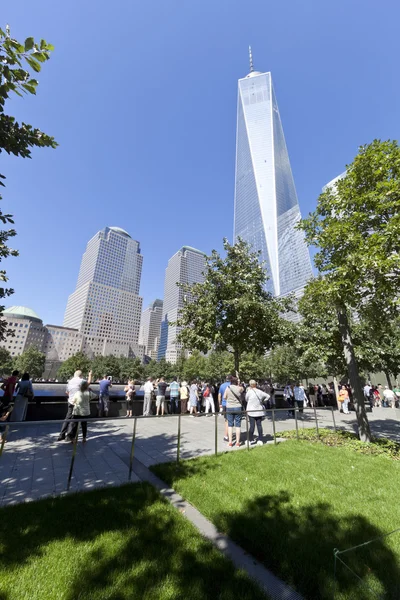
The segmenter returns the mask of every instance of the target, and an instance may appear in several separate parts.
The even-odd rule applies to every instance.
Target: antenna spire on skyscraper
[[[250,73],[254,71],[253,61],[252,52],[251,46],[249,46],[249,53],[250,69]]]

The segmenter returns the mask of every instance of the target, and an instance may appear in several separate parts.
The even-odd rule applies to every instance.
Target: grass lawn
[[[133,484],[118,488],[101,490],[4,508],[0,509],[0,600],[108,600],[207,600],[211,599],[230,600],[236,599],[255,600],[264,597],[258,588],[244,573],[235,570],[232,563],[224,558],[214,547],[198,534],[196,529],[148,484]]]
[[[331,447],[318,443],[288,441],[277,446],[269,446],[186,461],[177,466],[171,463],[152,467],[155,473],[170,484],[186,499],[192,503],[222,531],[259,559],[276,574],[311,600],[333,598],[334,564],[333,549],[345,550],[400,527],[400,505],[399,498],[400,462],[384,456],[363,455],[344,447]],[[343,560],[372,588],[375,594],[370,593],[344,566],[338,564],[336,595],[338,599],[400,598],[400,532],[342,556]]]

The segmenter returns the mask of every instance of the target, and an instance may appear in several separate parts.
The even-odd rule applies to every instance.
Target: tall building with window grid
[[[260,251],[260,259],[264,262],[268,276],[267,289],[275,296],[284,296],[292,292],[299,295],[307,282],[312,276],[312,270],[309,252],[304,239],[304,233],[296,228],[301,216],[279,111],[270,72],[262,73],[254,70],[250,49],[250,73],[238,81],[238,91],[234,220],[234,239],[240,237],[249,243],[254,251]]]
[[[157,299],[142,312],[139,336],[139,345],[143,346],[145,355],[154,360],[157,360],[158,354],[158,349],[160,341],[160,335],[163,307],[163,300]]]
[[[175,322],[178,318],[180,309],[183,307],[185,301],[190,301],[190,297],[176,284],[181,283],[185,283],[191,285],[195,283],[202,283],[204,279],[205,259],[206,255],[202,252],[194,248],[187,246],[183,246],[176,254],[172,256],[168,263],[165,276],[163,309],[161,327],[161,335],[158,353],[158,359],[163,358],[172,363],[176,362],[182,350],[182,345],[176,340],[179,330],[178,326],[169,324]]]
[[[138,346],[142,299],[139,294],[143,258],[140,251],[140,245],[123,229],[116,227],[107,227],[100,231],[89,241],[81,263],[76,289],[69,297],[64,318],[64,327],[76,329],[84,335],[94,354],[114,354],[118,356],[139,356],[143,354]]]

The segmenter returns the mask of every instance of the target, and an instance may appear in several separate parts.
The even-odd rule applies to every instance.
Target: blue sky
[[[60,145],[56,150],[36,150],[31,161],[1,155],[1,172],[8,176],[2,209],[15,215],[18,236],[13,241],[21,256],[3,262],[16,292],[7,303],[31,306],[47,323],[61,324],[68,296],[75,288],[81,257],[88,240],[105,225],[121,226],[140,242],[144,259],[141,289],[145,305],[163,294],[164,274],[168,259],[185,243],[209,253],[212,248],[221,249],[223,235],[232,239],[237,80],[248,73],[248,45],[252,44],[255,69],[272,73],[302,214],[314,209],[322,185],[344,170],[356,153],[359,145],[376,139],[399,138],[400,119],[399,34],[400,4],[394,0],[316,0],[268,2],[261,0],[153,0],[77,1],[37,0],[33,2],[8,2],[7,11],[3,6],[3,28],[8,21],[14,37],[21,40],[28,36],[43,37],[56,48],[39,77],[38,96],[9,101],[7,111],[55,136]]]

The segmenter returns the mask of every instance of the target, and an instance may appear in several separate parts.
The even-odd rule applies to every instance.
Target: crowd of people
[[[175,376],[168,384],[163,376],[157,379],[149,377],[143,387],[143,416],[151,416],[155,410],[156,416],[181,413],[193,416],[220,414],[225,420],[224,440],[231,447],[236,439],[236,445],[240,445],[240,432],[242,416],[247,413],[249,425],[249,438],[251,444],[263,444],[262,422],[266,415],[266,410],[276,406],[276,392],[271,380],[242,382],[238,378],[228,375],[223,383],[219,384],[212,381],[179,381]],[[97,396],[97,417],[107,417],[109,413],[110,393],[112,386],[112,378],[106,375],[98,381],[99,391],[97,395],[89,388],[92,381],[92,372],[87,379],[82,377],[82,372],[78,370],[67,384],[66,393],[68,397],[67,412],[58,439],[72,442],[76,436],[79,418],[90,417],[90,399]],[[344,414],[349,414],[353,396],[350,385],[341,385],[336,394],[333,382],[328,384],[309,384],[306,388],[299,382],[294,383],[288,382],[283,389],[282,395],[290,417],[294,417],[296,407],[300,418],[305,407],[309,406],[313,408],[337,405]],[[25,421],[28,402],[34,395],[32,384],[28,372],[21,375],[16,369],[9,378],[3,381],[1,388],[4,393],[0,401],[0,444],[3,439],[4,421]],[[396,408],[400,403],[400,385],[390,390],[389,386],[375,385],[368,383],[364,387],[364,397],[371,410],[376,407],[389,407]],[[124,389],[127,408],[127,417],[132,417],[137,388],[136,380],[129,380]],[[83,442],[87,441],[87,423],[82,421]]]

